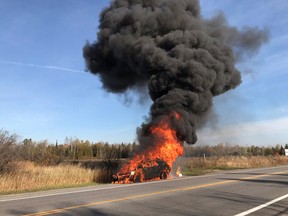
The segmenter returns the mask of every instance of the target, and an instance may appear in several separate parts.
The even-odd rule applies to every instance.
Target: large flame
[[[176,134],[176,131],[172,129],[169,125],[168,117],[162,119],[158,125],[150,128],[150,132],[153,137],[154,143],[147,149],[143,152],[134,156],[130,161],[121,168],[120,173],[126,173],[136,169],[143,161],[148,160],[152,161],[158,159],[165,161],[171,168],[173,163],[177,157],[183,155],[184,149]],[[178,120],[181,118],[180,114],[174,112],[174,118]],[[121,182],[124,183],[126,182]]]

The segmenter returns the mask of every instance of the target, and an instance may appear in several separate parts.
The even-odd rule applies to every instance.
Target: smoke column
[[[241,82],[241,76],[235,65],[238,59],[246,55],[256,54],[262,44],[268,41],[268,30],[248,27],[241,30],[228,25],[224,16],[220,14],[212,19],[207,20],[201,16],[199,2],[195,0],[116,0],[111,2],[111,5],[103,10],[100,16],[100,24],[96,42],[85,44],[83,51],[87,69],[92,73],[99,76],[105,90],[115,93],[124,93],[132,89],[142,89],[146,87],[153,102],[150,111],[149,120],[138,129],[138,137],[141,146],[149,142],[149,128],[168,116],[170,125],[177,133],[179,140],[192,144],[197,141],[196,131],[197,123],[202,119],[212,106],[212,98],[238,86]],[[181,119],[177,118],[173,113],[181,114]]]

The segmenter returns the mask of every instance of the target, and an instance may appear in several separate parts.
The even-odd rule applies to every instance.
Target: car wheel
[[[138,173],[137,175],[135,175],[133,182],[136,183],[142,182],[141,181],[141,177]]]
[[[163,171],[162,171],[160,175],[160,179],[166,180],[168,176],[167,172]]]

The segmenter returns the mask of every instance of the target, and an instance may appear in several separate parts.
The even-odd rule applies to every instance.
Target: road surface
[[[61,216],[76,215],[105,215],[114,216],[123,215],[127,216],[134,215],[175,215],[228,216],[235,215],[240,216],[251,215],[255,216],[276,215],[288,215],[288,166],[279,166],[281,167],[241,170],[195,177],[185,177],[168,180],[124,185],[110,184],[90,187],[58,190],[43,192],[28,193],[19,195],[14,195],[0,196],[0,215],[57,215]]]

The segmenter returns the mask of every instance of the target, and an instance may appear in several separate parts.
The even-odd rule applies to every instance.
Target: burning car
[[[158,159],[154,160],[146,160],[138,164],[137,168],[134,170],[129,171],[131,172],[124,173],[120,172],[115,175],[113,175],[113,183],[117,183],[115,182],[121,183],[136,182],[140,182],[153,179],[163,179],[163,180],[167,179],[170,172],[171,172],[171,168],[165,161]]]

